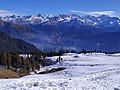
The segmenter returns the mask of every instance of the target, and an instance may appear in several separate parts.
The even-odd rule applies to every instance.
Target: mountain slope
[[[111,32],[107,33],[104,33],[88,37],[82,37],[77,40],[79,41],[76,41],[76,47],[75,45],[76,49],[81,49],[92,50],[96,50],[101,51],[99,50],[106,52],[119,52],[120,50],[120,32]],[[70,39],[69,41],[71,41]]]
[[[1,32],[0,33],[0,51],[13,52],[22,52],[22,53],[35,51],[39,51],[36,47],[31,44],[28,43],[22,40],[18,39],[12,38],[6,34],[5,34]]]

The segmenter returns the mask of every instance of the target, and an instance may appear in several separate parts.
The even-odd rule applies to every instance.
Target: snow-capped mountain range
[[[56,24],[60,23],[75,22],[80,25],[88,25],[102,27],[117,26],[119,26],[120,24],[120,18],[116,17],[111,17],[107,15],[104,15],[104,14],[97,17],[88,15],[81,16],[76,14],[66,14],[50,15],[45,15],[39,14],[35,16],[31,15],[27,16],[14,16],[16,15],[2,17],[0,18],[4,21],[6,21],[22,24],[46,24],[44,23],[51,24]]]
[[[67,14],[49,15],[45,15],[39,14],[36,16],[31,15],[27,16],[14,16],[16,15],[11,16],[1,17],[0,24],[0,31],[6,33],[15,38],[21,39],[33,44],[38,48],[44,50],[58,50],[62,48],[68,49],[83,50],[81,49],[91,50],[111,51],[110,52],[116,51],[120,51],[120,18],[118,17],[111,17],[107,15],[100,15],[96,17],[95,16],[87,15],[82,16],[75,14]]]

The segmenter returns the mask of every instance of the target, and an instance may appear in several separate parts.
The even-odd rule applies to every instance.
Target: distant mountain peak
[[[68,14],[64,14],[50,15],[45,15],[39,14],[35,16],[31,15],[25,16],[15,16],[15,15],[3,17],[0,18],[4,21],[16,23],[21,24],[48,24],[52,25],[51,24],[53,25],[61,23],[77,23],[77,25],[84,25],[101,27],[112,26],[110,25],[115,26],[117,25],[118,27],[120,24],[120,19],[117,17],[111,17],[108,15],[104,14],[104,13],[99,15],[96,17],[93,15],[85,15],[81,16],[77,14],[71,13],[66,13]]]

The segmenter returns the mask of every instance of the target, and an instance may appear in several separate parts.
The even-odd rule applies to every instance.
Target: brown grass
[[[0,68],[0,79],[15,78],[19,78],[20,77],[18,73],[11,70],[6,69],[4,68]]]

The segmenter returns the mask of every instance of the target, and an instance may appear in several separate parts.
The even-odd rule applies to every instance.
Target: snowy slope
[[[108,55],[97,53],[89,54],[83,55],[85,54],[69,54],[62,55],[63,61],[64,59],[63,66],[55,65],[50,67],[66,67],[66,69],[62,71],[59,72],[42,75],[30,75],[17,79],[4,79],[0,80],[0,90],[119,90],[120,88],[120,54]],[[51,57],[51,59],[56,60],[57,57]]]

